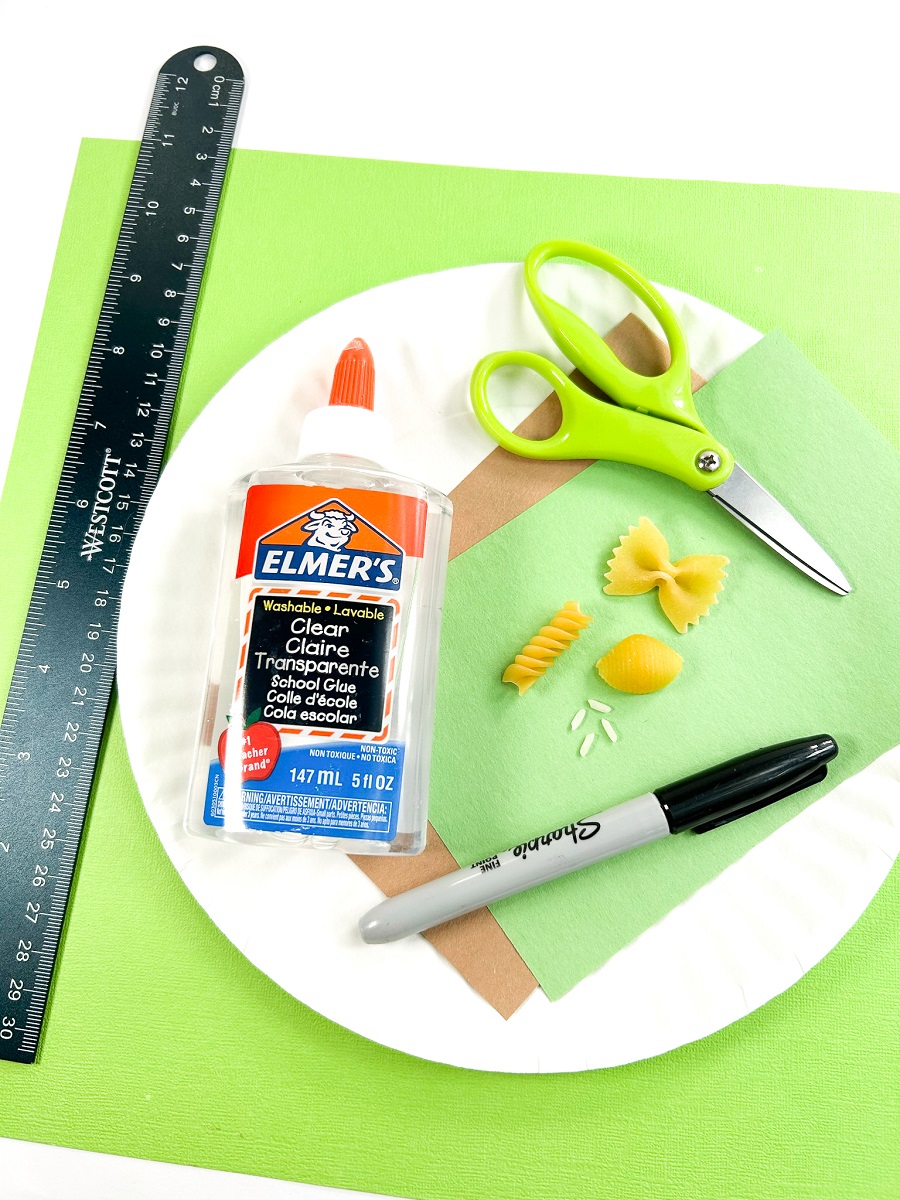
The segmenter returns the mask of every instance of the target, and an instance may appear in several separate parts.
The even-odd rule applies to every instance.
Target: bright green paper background
[[[156,839],[134,786],[115,714],[106,742],[39,1063],[29,1068],[0,1062],[0,1135],[424,1198],[608,1196],[623,1200],[891,1200],[899,1193],[897,999],[900,990],[900,900],[896,871],[843,943],[789,992],[725,1031],[660,1058],[614,1070],[550,1077],[484,1075],[414,1060],[350,1034],[288,997],[244,960],[195,905]],[[897,444],[900,425],[895,358],[900,339],[900,200],[895,196],[801,189],[466,170],[241,151],[234,154],[186,371],[175,436],[233,373],[273,338],[334,301],[388,280],[444,267],[520,259],[536,241],[562,234],[604,245],[654,278],[699,295],[764,330],[778,325],[845,395]],[[0,601],[5,679],[9,677],[137,150],[131,143],[86,142],[80,155],[2,509]]]
[[[597,463],[461,556],[450,567],[443,633],[431,820],[458,861],[469,862],[758,746],[826,732],[835,736],[841,751],[825,784],[707,835],[667,839],[492,906],[495,915],[550,997],[557,998],[796,812],[899,742],[896,705],[900,660],[894,580],[900,555],[900,457],[780,333],[769,335],[704,387],[697,400],[703,418],[748,471],[786,503],[819,542],[830,548],[855,588],[842,598],[809,581],[708,498],[665,476],[622,464]],[[601,593],[611,551],[644,514],[666,534],[674,560],[692,553],[721,553],[730,559],[725,590],[700,625],[679,636],[662,613],[656,596],[610,597]],[[601,683],[593,664],[632,632],[655,636],[681,653],[685,665],[675,683],[653,696],[626,696]],[[505,665],[565,601],[574,597],[596,620],[524,697],[500,680]],[[620,740],[612,746],[592,712],[575,734],[569,722],[590,695],[609,703]],[[588,757],[580,759],[578,749],[587,731],[600,735]],[[849,464],[864,464],[843,487]]]

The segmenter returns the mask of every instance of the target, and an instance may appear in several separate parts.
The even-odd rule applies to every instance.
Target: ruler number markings
[[[223,51],[198,47],[173,56],[158,77],[119,233],[0,730],[0,1057],[27,1063],[35,1058],[111,690],[115,666],[115,638],[123,577],[132,543],[160,469],[242,92],[241,67]],[[193,65],[213,53],[229,72],[212,76]],[[225,104],[226,120],[211,119]]]

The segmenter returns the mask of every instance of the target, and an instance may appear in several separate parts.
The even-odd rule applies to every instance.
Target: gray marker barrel
[[[398,940],[560,876],[670,834],[670,826],[657,797],[651,792],[523,843],[511,849],[386,900],[365,914],[358,924],[363,940],[371,944]]]

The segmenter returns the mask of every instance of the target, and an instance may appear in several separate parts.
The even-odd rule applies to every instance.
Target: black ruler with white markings
[[[23,632],[0,731],[0,1058],[29,1064],[35,1060],[113,683],[119,603],[131,546],[160,470],[242,96],[244,76],[236,59],[218,48],[201,46],[183,50],[163,65],[155,86]]]

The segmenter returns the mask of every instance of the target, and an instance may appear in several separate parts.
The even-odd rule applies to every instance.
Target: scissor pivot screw
[[[708,473],[712,473],[718,470],[721,464],[721,458],[715,451],[710,450],[699,453],[696,459],[696,465],[699,470]]]

